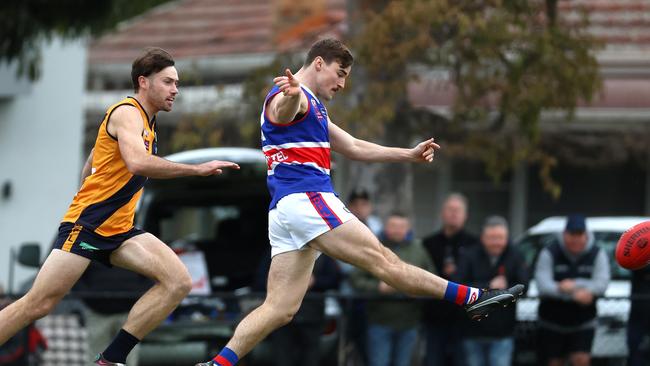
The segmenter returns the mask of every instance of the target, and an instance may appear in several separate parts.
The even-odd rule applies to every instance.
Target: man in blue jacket
[[[593,236],[587,229],[585,217],[581,215],[573,215],[568,217],[564,232],[558,240],[540,251],[535,270],[535,279],[539,290],[540,302],[538,313],[538,342],[540,346],[538,357],[547,357],[549,366],[562,366],[568,358],[573,366],[589,366],[591,359],[591,351],[597,318],[596,299],[604,294],[610,279],[610,267],[606,252],[594,244]]]

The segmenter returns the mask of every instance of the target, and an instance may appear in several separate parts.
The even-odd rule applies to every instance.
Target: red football
[[[627,269],[636,270],[646,266],[650,261],[650,230],[650,221],[646,221],[638,224],[632,227],[623,233],[618,242],[616,248],[615,257],[620,266]]]

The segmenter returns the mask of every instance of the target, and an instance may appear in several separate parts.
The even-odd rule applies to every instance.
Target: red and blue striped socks
[[[229,347],[224,347],[220,353],[212,360],[215,365],[222,366],[234,366],[238,361],[238,357],[235,352],[228,348]]]
[[[443,299],[457,304],[461,306],[473,303],[479,298],[482,292],[480,289],[463,285],[448,281],[448,283]]]

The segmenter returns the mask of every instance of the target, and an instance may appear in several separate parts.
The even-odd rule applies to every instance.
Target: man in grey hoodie
[[[581,215],[568,216],[565,229],[559,240],[542,249],[539,255],[535,271],[535,279],[539,290],[540,302],[538,313],[539,323],[538,341],[539,347],[538,357],[546,358],[549,366],[563,366],[567,358],[572,366],[589,366],[591,358],[590,353],[595,331],[596,319],[596,299],[604,294],[610,279],[610,271],[609,262],[605,251],[594,244],[593,235],[587,230],[585,217]]]

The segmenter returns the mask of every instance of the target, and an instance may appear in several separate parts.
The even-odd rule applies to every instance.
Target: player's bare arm
[[[274,78],[274,82],[279,88],[281,92],[274,96],[270,101],[267,107],[267,112],[269,117],[274,123],[287,124],[293,121],[298,114],[306,113],[308,109],[308,101],[301,88],[298,80],[294,76],[289,69],[285,69],[285,76],[281,76]]]
[[[92,172],[92,161],[93,159],[94,147],[89,154],[89,155],[85,162],[81,172],[80,183],[80,185],[82,185],[86,177],[88,177]]]
[[[354,137],[339,127],[330,120],[328,120],[328,126],[330,137],[330,146],[332,150],[340,153],[350,159],[354,160],[372,162],[400,162],[404,161],[415,162],[432,162],[434,157],[435,151],[441,147],[434,142],[433,138],[421,142],[413,148],[409,149],[403,148],[388,147],[363,140]]]
[[[117,138],[121,155],[128,169],[132,174],[161,179],[195,175],[204,176],[221,174],[223,168],[239,169],[238,165],[231,162],[215,160],[195,165],[175,163],[146,152],[142,139],[142,121],[140,113],[137,109],[124,106],[116,109],[111,116],[107,131]]]

